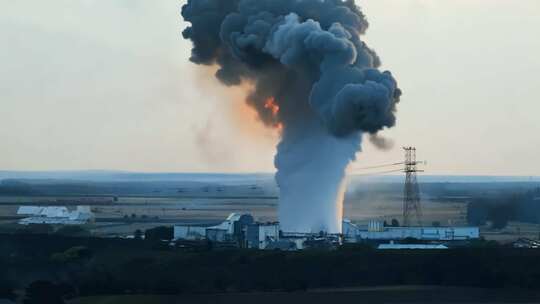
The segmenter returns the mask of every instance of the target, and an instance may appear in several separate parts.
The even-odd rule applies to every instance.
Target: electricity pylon
[[[416,147],[403,147],[405,154],[404,170],[406,178],[405,179],[403,206],[403,226],[411,226],[414,216],[418,225],[422,226],[422,210],[420,202],[420,195],[416,172],[423,172],[423,170],[418,170],[417,167],[418,162],[416,160]]]

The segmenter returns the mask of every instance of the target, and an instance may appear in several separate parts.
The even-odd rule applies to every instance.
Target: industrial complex
[[[415,147],[405,147],[405,161],[391,164],[391,166],[404,165],[402,170],[406,175],[403,196],[403,227],[396,221],[389,225],[384,220],[374,219],[360,223],[338,217],[337,231],[324,229],[324,224],[320,230],[312,228],[318,225],[307,225],[313,229],[303,229],[291,230],[291,224],[285,225],[279,216],[280,222],[257,221],[251,214],[243,212],[231,213],[221,224],[179,224],[173,218],[162,220],[154,216],[153,221],[173,223],[172,238],[178,243],[185,241],[208,241],[220,246],[228,246],[266,250],[299,250],[309,248],[336,248],[345,243],[375,243],[381,249],[442,249],[446,246],[480,238],[479,227],[438,226],[434,227],[422,225],[422,210],[420,202],[420,192],[415,173],[423,171],[417,168],[416,151]],[[39,224],[66,225],[81,225],[96,221],[90,206],[73,206],[54,206],[24,205],[19,207],[17,211],[18,223],[22,225]],[[99,218],[97,222],[123,222],[130,224],[136,221],[146,223],[150,217],[142,214],[139,219],[134,213],[130,215],[117,210],[116,218]],[[184,209],[173,208],[168,211],[163,207],[162,214],[177,212]],[[319,214],[319,221],[326,222],[328,217],[326,214]],[[301,213],[296,216],[301,219],[305,214]]]
[[[334,247],[344,243],[376,242],[380,244],[379,249],[445,249],[447,243],[474,240],[480,237],[479,227],[427,227],[422,224],[422,210],[420,202],[420,192],[416,176],[416,172],[423,172],[416,167],[422,162],[416,160],[416,147],[404,147],[405,155],[404,162],[394,163],[389,165],[404,165],[405,180],[403,202],[403,218],[404,226],[388,226],[385,221],[372,220],[366,225],[358,225],[347,219],[342,220],[340,233],[312,232],[288,232],[283,230],[279,222],[265,223],[256,222],[251,214],[230,214],[224,222],[218,225],[206,227],[202,226],[178,225],[174,226],[174,240],[199,240],[204,239],[214,242],[236,242],[239,246],[248,248],[267,249],[298,250],[311,247]],[[408,244],[393,244],[407,240]],[[420,244],[410,244],[412,240]],[[412,226],[414,220],[418,225]]]
[[[346,241],[355,242],[366,240],[379,240],[383,241],[413,239],[427,241],[464,241],[479,238],[479,227],[389,227],[384,226],[382,221],[370,221],[367,227],[358,226],[345,219],[343,222],[343,235]]]
[[[451,242],[478,239],[480,236],[478,227],[386,227],[383,222],[374,220],[363,226],[357,225],[348,220],[343,220],[342,226],[343,230],[341,234],[309,233],[290,233],[282,231],[278,222],[268,223],[257,223],[250,214],[240,214],[232,213],[225,221],[216,226],[174,225],[174,240],[206,240],[214,242],[237,242],[242,247],[260,249],[272,249],[297,250],[312,247],[332,247],[344,243],[376,242],[383,243],[389,243],[395,241],[411,240],[432,243],[436,246]],[[420,245],[419,249],[424,248]],[[439,246],[434,248],[443,248]]]

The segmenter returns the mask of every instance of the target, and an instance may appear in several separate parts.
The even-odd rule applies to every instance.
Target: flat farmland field
[[[0,197],[0,220],[4,223],[15,223],[19,218],[16,213],[19,206],[28,205],[36,205],[40,206],[51,205],[67,206],[74,209],[76,205],[89,205],[94,213],[96,221],[88,227],[95,235],[132,235],[134,231],[138,229],[142,230],[163,225],[172,225],[176,223],[199,225],[210,225],[219,223],[231,213],[251,213],[258,221],[265,222],[277,221],[278,198],[270,196],[266,197],[235,197],[234,193],[230,198],[224,197],[203,197],[204,193],[197,193],[196,197],[141,197],[119,196],[109,201],[99,198],[80,197],[28,196]],[[387,198],[369,199],[348,195],[345,200],[344,207],[344,217],[360,224],[365,224],[372,219],[385,220],[389,222],[393,219],[401,220],[402,204],[401,200],[393,198]],[[437,221],[444,225],[449,223],[456,224],[465,224],[466,205],[462,203],[446,202],[434,202],[428,201],[423,203],[425,224]]]

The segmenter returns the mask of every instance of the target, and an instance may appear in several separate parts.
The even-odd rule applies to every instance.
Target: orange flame
[[[270,97],[265,101],[264,108],[269,110],[272,114],[273,118],[277,121],[277,115],[279,114],[280,108],[278,104],[276,102],[274,97]],[[274,126],[280,133],[283,129],[283,124],[280,122],[276,122],[275,121]]]
[[[278,115],[280,109],[279,105],[276,104],[274,97],[269,97],[266,101],[264,105],[265,108],[270,110],[272,112],[273,116],[277,116],[277,113]]]

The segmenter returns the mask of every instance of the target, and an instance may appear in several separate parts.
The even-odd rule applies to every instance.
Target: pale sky
[[[241,90],[225,88],[212,78],[212,72],[189,63],[190,43],[181,38],[181,31],[185,26],[179,12],[183,1],[119,0],[0,0],[0,170],[61,170],[106,169],[138,171],[243,172],[273,171],[273,158],[276,135],[262,127],[242,104]],[[398,126],[383,133],[396,142],[395,147],[389,151],[377,151],[366,141],[355,166],[359,167],[399,161],[403,158],[402,145],[417,146],[419,158],[428,161],[427,173],[434,174],[513,175],[540,175],[540,97],[540,0],[366,0],[357,1],[372,24],[364,39],[382,58],[384,68],[392,71],[404,93],[398,108]]]

